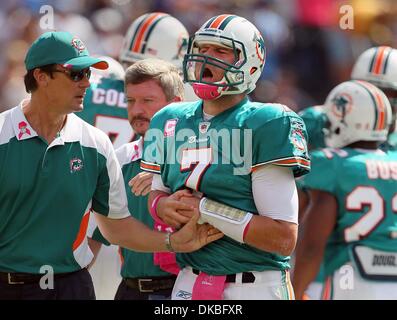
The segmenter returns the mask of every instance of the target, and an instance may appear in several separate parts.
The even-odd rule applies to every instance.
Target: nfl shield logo
[[[199,132],[203,134],[207,132],[210,125],[210,122],[201,122],[199,125]]]

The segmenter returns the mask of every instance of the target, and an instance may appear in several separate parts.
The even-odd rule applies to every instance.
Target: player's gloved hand
[[[145,196],[151,191],[151,187],[153,178],[153,174],[148,172],[140,172],[140,173],[130,180],[128,184],[131,188],[131,192],[137,196]]]
[[[198,213],[198,209],[191,205],[181,201],[182,197],[189,198],[193,197],[190,191],[186,190],[180,190],[167,197],[162,197],[158,202],[156,210],[158,217],[167,224],[174,228],[179,229],[183,225],[189,222],[192,216]],[[183,214],[180,213],[182,210]]]

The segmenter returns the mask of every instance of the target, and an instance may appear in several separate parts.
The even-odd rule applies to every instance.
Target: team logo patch
[[[200,122],[199,127],[199,132],[203,134],[207,132],[209,127],[211,123],[209,122]]]
[[[291,141],[296,148],[300,151],[304,153],[308,152],[307,151],[307,147],[306,140],[302,132],[298,130],[294,130],[291,135]]]
[[[263,66],[265,59],[265,44],[263,39],[260,34],[256,34],[255,33],[253,41],[254,40],[256,44],[256,54],[260,61]]]
[[[170,137],[175,135],[175,128],[178,121],[178,119],[169,119],[171,120],[167,120],[167,121],[164,128],[164,137]]]
[[[83,161],[81,159],[77,158],[74,158],[70,160],[70,173],[73,173],[79,171],[83,168]]]
[[[192,295],[191,293],[181,290],[179,290],[176,295],[176,297],[178,297],[186,300],[191,299]]]
[[[73,47],[77,49],[79,53],[83,52],[85,50],[85,46],[83,42],[78,38],[73,38],[71,43]]]
[[[29,129],[29,128],[26,127],[28,126],[27,123],[24,121],[20,121],[22,122],[19,122],[18,126],[19,130],[18,139],[22,139],[21,138],[24,134],[31,135],[31,133]]]
[[[335,116],[341,119],[342,124],[346,115],[349,114],[352,108],[352,99],[350,95],[346,93],[340,93],[342,94],[336,96],[331,100],[333,104],[332,107],[332,111]]]

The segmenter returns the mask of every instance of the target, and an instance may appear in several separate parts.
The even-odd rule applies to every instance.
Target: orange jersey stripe
[[[86,234],[87,232],[89,219],[90,215],[90,211],[88,211],[83,217],[80,226],[80,228],[75,241],[74,242],[72,247],[74,252],[78,247],[79,247],[86,238]]]
[[[253,172],[257,170],[263,165],[271,164],[276,165],[295,165],[310,166],[310,161],[308,160],[303,159],[299,158],[291,158],[293,159],[278,160],[278,161],[263,163],[264,164],[259,164],[251,168],[251,172]]]
[[[298,158],[294,158],[292,159],[280,160],[273,163],[276,164],[286,164],[284,165],[291,164],[295,164],[310,165],[310,161],[303,159]]]
[[[158,165],[153,165],[147,164],[143,162],[141,162],[141,165],[140,165],[142,169],[154,170],[155,171],[160,171],[160,166]]]
[[[158,17],[165,14],[161,13],[156,13],[151,16],[147,18],[147,19],[142,25],[139,31],[133,47],[132,50],[134,52],[139,52],[139,50],[142,44],[142,40],[144,36],[145,33],[153,21]]]
[[[383,60],[385,49],[389,48],[385,46],[381,46],[379,51],[374,65],[373,73],[378,74],[380,73],[381,68]]]
[[[210,28],[215,28],[215,29],[219,27],[219,25],[230,15],[224,14],[219,16],[217,16],[219,17],[215,19],[209,27]]]

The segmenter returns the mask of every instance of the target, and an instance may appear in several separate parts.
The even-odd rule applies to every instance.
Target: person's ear
[[[36,68],[33,73],[33,75],[38,85],[38,87],[47,87],[49,82],[50,76],[51,75],[49,75],[40,69],[38,68]]]
[[[170,102],[181,102],[182,100],[182,98],[178,96],[174,97]]]

